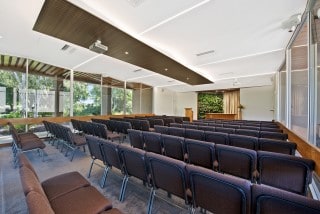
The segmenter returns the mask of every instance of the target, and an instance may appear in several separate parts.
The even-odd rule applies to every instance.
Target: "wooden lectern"
[[[193,113],[192,108],[185,108],[185,116],[188,117],[189,117],[191,123],[193,120]]]

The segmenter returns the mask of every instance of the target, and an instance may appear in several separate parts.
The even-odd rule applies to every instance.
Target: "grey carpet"
[[[106,185],[102,190],[99,185],[100,179],[103,172],[102,168],[98,166],[94,166],[91,176],[88,180],[106,197],[112,200],[113,206],[125,213],[146,213],[148,197],[149,197],[150,188],[143,186],[142,181],[134,178],[130,178],[127,186],[126,195],[124,202],[120,202],[118,198],[122,181],[122,175],[120,171],[116,169],[113,169],[109,172]],[[6,147],[0,149],[0,201],[0,212],[4,214],[19,213],[27,213],[27,207],[21,185],[19,170],[14,168],[11,148]],[[87,150],[87,155],[81,151],[77,152],[72,162],[53,146],[48,144],[45,150],[47,154],[43,163],[36,152],[27,152],[26,155],[32,163],[41,181],[62,173],[73,171],[77,171],[86,177],[91,160]],[[187,207],[182,199],[172,196],[172,198],[168,198],[165,191],[159,190],[156,195],[153,207],[153,213],[161,214],[172,213],[188,213]]]

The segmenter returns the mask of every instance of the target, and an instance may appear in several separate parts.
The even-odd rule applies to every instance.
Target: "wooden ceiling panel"
[[[208,84],[212,82],[200,75],[156,50],[125,33],[100,19],[65,0],[46,0],[35,24],[33,30],[61,39],[83,47],[87,48],[98,39],[105,45],[108,46],[108,50],[105,54],[109,56],[138,66],[161,74],[181,81],[193,85]],[[125,53],[126,51],[130,53],[127,56]]]

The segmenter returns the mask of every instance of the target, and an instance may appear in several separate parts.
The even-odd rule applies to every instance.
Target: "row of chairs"
[[[163,155],[175,159],[223,173],[229,174],[246,179],[250,180],[254,183],[265,184],[293,192],[299,194],[306,195],[308,184],[310,184],[312,172],[314,169],[314,161],[290,155],[264,151],[257,151],[235,147],[234,146],[217,144],[196,140],[150,132],[143,132],[136,130],[129,130],[129,138],[132,147]],[[283,175],[283,172],[290,172],[290,174]],[[274,146],[272,141],[270,147]],[[267,140],[264,144],[268,144]],[[274,180],[275,176],[278,179]]]
[[[12,137],[13,141],[11,146],[12,148],[14,162],[14,166],[16,167],[18,160],[17,155],[20,153],[31,151],[37,151],[40,155],[42,158],[42,162],[44,159],[44,152],[43,150],[46,146],[42,140],[36,135],[33,133],[28,132],[26,133],[18,133],[17,129],[14,126],[11,122],[8,122],[9,130],[10,133]]]
[[[149,131],[149,130],[154,128],[154,125],[162,125],[162,127],[165,123],[166,122],[162,119],[146,119],[124,118],[110,118],[110,120],[117,121],[129,122],[131,124],[132,128],[133,129],[140,130]],[[174,121],[173,119],[169,121],[171,122]]]
[[[72,161],[77,150],[82,147],[85,153],[85,148],[86,142],[85,137],[80,135],[77,133],[73,133],[69,127],[64,126],[60,124],[47,121],[43,121],[45,128],[49,134],[50,139],[49,141],[53,146],[56,142],[56,147],[58,150],[60,145],[60,151],[63,152],[63,149],[66,148],[65,156],[69,156],[68,155],[70,149],[72,152],[71,156],[70,161]]]
[[[232,120],[214,119],[205,119],[203,120],[194,120],[194,122],[214,123],[218,124],[221,123],[227,124],[242,125],[254,126],[261,127],[266,127],[277,128],[279,127],[277,123],[270,121],[265,121],[247,120]]]
[[[280,147],[287,148],[288,154],[294,154],[296,148],[296,144],[288,141],[284,140],[284,138],[277,138],[277,134],[281,134],[283,133],[261,132],[259,137],[250,136],[246,131],[242,132],[238,130],[239,132],[231,133],[226,133],[217,131],[207,131],[192,129],[172,127],[160,126],[155,126],[155,132],[158,133],[176,136],[205,141],[209,142],[213,142],[219,144],[225,144],[245,148],[255,150],[264,150],[262,143],[266,141],[270,140],[283,143]]]
[[[71,121],[73,128],[77,130],[78,133],[86,134],[96,136],[114,141],[115,140],[119,140],[120,142],[121,137],[119,133],[114,132],[110,130],[108,130],[107,126],[99,120],[98,122],[94,122],[96,121],[98,121],[98,119],[95,119],[95,121],[91,122],[86,121],[82,121],[73,119],[71,119]]]
[[[209,129],[212,127],[227,128],[238,129],[242,129],[260,131],[278,132],[282,133],[282,130],[277,127],[264,127],[254,126],[242,125],[238,125],[226,123],[211,123],[193,122],[184,122],[183,124],[173,123],[175,124],[170,124],[170,127],[174,127],[200,129]]]
[[[183,199],[188,206],[190,213],[194,213],[195,209],[199,207],[214,213],[252,214],[259,213],[271,214],[276,213],[288,213],[293,210],[295,214],[309,213],[320,214],[320,202],[295,194],[285,191],[262,185],[252,184],[247,180],[215,172],[201,167],[188,164],[182,161],[177,160],[157,154],[126,146],[122,144],[118,144],[91,136],[86,136],[92,159],[92,163],[89,172],[91,172],[93,163],[97,160],[103,161],[106,169],[102,179],[104,182],[109,168],[114,167],[120,169],[124,175],[120,193],[119,200],[123,201],[125,197],[126,186],[130,177],[134,177],[139,179],[151,186],[150,195],[148,200],[147,213],[151,213],[155,195],[158,189],[166,190],[169,195],[172,194]]]
[[[183,125],[174,123],[169,125],[171,126],[169,127],[168,128],[168,132],[172,132],[173,129],[176,133],[184,134],[184,129],[188,129],[188,131],[193,130],[200,130],[198,133],[200,134],[201,132],[206,131],[217,132],[221,132],[231,134],[236,134],[250,136],[262,138],[269,138],[282,140],[286,140],[288,139],[288,135],[287,134],[272,130],[266,131],[253,130],[245,129],[239,129],[222,127],[208,126],[201,126],[185,124]],[[193,133],[197,133],[197,131],[193,131]]]

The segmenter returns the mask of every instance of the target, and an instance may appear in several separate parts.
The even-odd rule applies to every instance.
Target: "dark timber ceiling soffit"
[[[54,66],[33,60],[29,59],[28,62],[28,73],[36,75],[40,75],[44,76],[55,77],[59,80],[70,80],[70,70]],[[26,73],[27,60],[26,58],[4,55],[0,55],[0,70],[15,71]],[[74,80],[84,82],[95,84],[101,84],[101,75],[99,74],[86,73],[77,71],[74,71]],[[124,82],[114,79],[110,77],[103,77],[102,80],[104,86],[111,87],[119,87],[124,88]],[[147,85],[138,83],[129,82],[125,85],[127,89],[138,89],[142,88],[143,89],[150,88],[152,87]]]
[[[87,48],[98,39],[105,45],[108,46],[108,51],[104,54],[138,66],[175,79],[192,85],[208,84],[212,82],[163,54],[127,34],[115,27],[65,0],[46,0],[43,6],[35,24],[33,30],[58,38],[83,47]],[[124,54],[129,51],[128,55]]]

